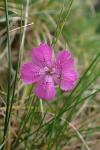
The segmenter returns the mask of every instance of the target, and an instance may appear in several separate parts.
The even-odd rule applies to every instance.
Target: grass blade
[[[11,60],[11,50],[10,41],[9,26],[9,20],[8,11],[7,0],[4,0],[5,10],[6,17],[7,31],[7,35],[8,49],[8,86],[7,99],[6,114],[4,128],[4,140],[7,132],[8,126],[8,115],[9,111],[10,101],[11,87],[11,69],[12,65]]]

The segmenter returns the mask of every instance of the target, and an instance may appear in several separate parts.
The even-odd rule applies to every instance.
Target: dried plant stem
[[[10,32],[12,32],[18,30],[22,28],[28,27],[34,24],[32,21],[30,24],[27,24],[23,26],[19,27],[16,28],[9,31]]]
[[[40,99],[40,106],[42,117],[43,119],[44,115],[44,111],[43,106],[42,99]]]
[[[82,142],[86,148],[87,150],[91,150],[90,149],[86,142],[80,133],[77,129],[72,123],[67,121],[70,127],[72,127],[79,137]]]
[[[23,34],[20,48],[20,64],[21,62],[21,61],[23,57],[23,55],[24,43],[26,30],[28,20],[28,16],[29,6],[29,0],[26,0],[26,4],[25,15],[25,20]]]
[[[24,14],[25,12],[25,19],[23,33],[21,39],[20,48],[19,57],[19,61],[18,59],[19,62],[18,67],[20,67],[21,62],[23,58],[24,42],[25,40],[26,27],[27,27],[28,18],[29,4],[30,0],[26,0],[26,4],[24,5],[26,5],[25,10]],[[20,87],[20,84],[18,81],[18,91]],[[22,25],[20,29],[22,29],[23,26]]]

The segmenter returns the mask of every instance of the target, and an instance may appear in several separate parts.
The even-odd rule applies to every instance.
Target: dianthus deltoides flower
[[[53,57],[52,50],[47,44],[43,43],[37,47],[32,49],[31,54],[31,60],[27,63],[22,65],[20,70],[21,78],[25,84],[34,84],[34,88],[33,90],[36,96],[37,96],[42,99],[45,99],[50,100],[54,98],[56,94],[56,89],[54,88],[58,85],[62,90],[67,91],[72,89],[75,85],[75,83],[77,79],[77,74],[74,67],[74,62],[70,52],[65,50],[59,51],[55,58]]]

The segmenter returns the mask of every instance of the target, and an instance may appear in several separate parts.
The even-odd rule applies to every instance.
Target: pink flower
[[[61,89],[65,91],[71,90],[75,85],[75,83],[77,79],[77,74],[74,67],[74,62],[70,52],[68,51],[62,50],[64,51],[59,51],[56,57],[57,58],[53,58],[51,48],[46,44],[42,43],[37,47],[32,49],[31,54],[31,58],[30,62],[27,63],[22,65],[21,68],[20,72],[21,74],[21,78],[25,84],[34,84],[34,91],[35,95],[42,99],[46,99],[49,100],[54,98],[56,93],[55,87],[56,85],[60,86]]]

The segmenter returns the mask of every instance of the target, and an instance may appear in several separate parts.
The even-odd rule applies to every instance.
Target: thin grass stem
[[[8,84],[7,99],[6,113],[5,117],[6,115],[5,119],[4,128],[4,139],[5,141],[6,132],[7,134],[8,124],[8,117],[10,104],[10,100],[11,88],[11,70],[12,66],[11,55],[11,48],[10,41],[9,26],[9,20],[8,9],[8,5],[7,0],[4,0],[5,11],[6,17],[7,31],[7,36],[8,50]]]
[[[42,99],[40,99],[40,106],[42,117],[43,119],[44,115],[44,111]]]

